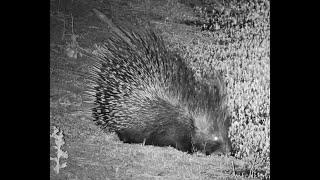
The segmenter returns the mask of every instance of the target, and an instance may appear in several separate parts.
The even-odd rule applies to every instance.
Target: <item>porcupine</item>
[[[157,35],[151,27],[130,29],[126,26],[116,25],[102,13],[95,9],[93,10],[102,21],[106,22],[111,30],[111,34],[107,41],[101,43],[97,49],[98,52],[95,57],[95,62],[90,71],[88,94],[93,103],[92,114],[97,125],[107,131],[114,131],[118,136],[120,140],[126,143],[142,143],[146,145],[165,146],[171,146],[183,151],[191,153],[195,151],[201,151],[209,154],[216,152],[225,154],[231,148],[228,136],[228,129],[231,124],[226,105],[226,89],[222,76],[215,71],[212,76],[196,80],[194,73],[177,53],[167,50],[161,36]]]

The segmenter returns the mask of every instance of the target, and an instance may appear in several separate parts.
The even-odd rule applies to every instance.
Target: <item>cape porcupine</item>
[[[151,28],[130,30],[125,26],[116,26],[102,13],[94,9],[99,18],[108,24],[111,29],[111,34],[107,41],[100,45],[97,49],[96,60],[90,71],[88,94],[93,104],[92,114],[97,125],[103,129],[116,132],[120,140],[127,143],[142,143],[146,145],[171,146],[183,151],[191,153],[197,150],[210,154],[214,152],[225,153],[230,149],[230,142],[228,136],[228,130],[230,122],[225,102],[226,94],[225,87],[222,77],[217,73],[202,80],[196,80],[192,71],[178,55],[167,50],[161,37],[157,35]]]

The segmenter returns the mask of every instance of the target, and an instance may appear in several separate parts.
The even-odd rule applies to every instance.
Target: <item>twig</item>
[[[71,21],[72,25],[72,34],[74,34],[74,25],[73,16],[71,12],[71,17],[72,23]]]
[[[233,160],[231,160],[232,164],[233,171],[233,175],[235,178],[237,180],[237,178],[235,172],[235,168]]]
[[[66,22],[65,17],[64,15],[64,21],[63,19],[64,24],[62,36],[62,40],[64,40],[65,32],[65,26]]]

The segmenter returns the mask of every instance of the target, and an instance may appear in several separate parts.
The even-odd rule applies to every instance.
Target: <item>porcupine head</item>
[[[189,110],[188,112],[191,114],[194,129],[192,135],[192,144],[193,150],[199,150],[207,154],[207,155],[212,153],[223,154],[231,152],[231,144],[228,135],[228,130],[231,123],[231,119],[228,113],[226,102],[226,90],[224,82],[222,77],[218,73],[214,73],[210,78],[204,77],[202,81],[198,82],[198,85],[195,85],[195,97],[193,100],[194,103],[190,103]]]

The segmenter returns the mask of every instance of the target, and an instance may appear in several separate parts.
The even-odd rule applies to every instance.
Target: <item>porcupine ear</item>
[[[213,80],[214,86],[216,92],[215,93],[219,98],[219,103],[221,106],[225,106],[226,104],[227,96],[226,85],[224,80],[223,73],[218,71],[215,71],[213,76],[214,76]]]
[[[209,90],[214,94],[215,104],[216,107],[223,107],[223,109],[226,105],[227,97],[226,85],[224,80],[224,76],[222,71],[213,70],[208,74],[204,74],[201,81],[207,85],[209,86]]]

